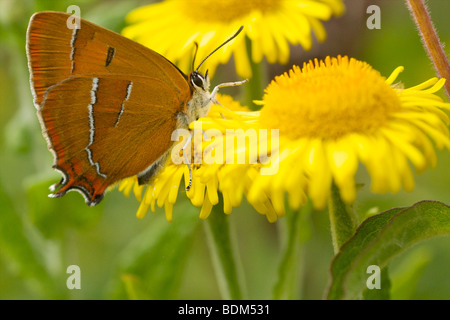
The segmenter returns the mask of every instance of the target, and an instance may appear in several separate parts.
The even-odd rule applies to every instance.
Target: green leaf
[[[418,282],[424,271],[433,257],[431,250],[427,247],[420,247],[415,249],[403,259],[401,263],[391,273],[392,283],[393,283],[391,291],[391,299],[396,300],[407,300],[414,299],[414,295],[416,292]]]
[[[391,283],[388,270],[388,267],[384,267],[386,268],[381,269],[380,282],[380,289],[372,289],[366,288],[363,292],[363,299],[366,300],[389,300],[391,296],[390,292],[391,288]]]
[[[367,219],[359,227],[354,236],[342,246],[340,251],[335,257],[331,266],[331,282],[327,295],[327,299],[358,299],[362,297],[362,292],[366,289],[367,271],[368,266],[376,265],[382,268],[386,266],[392,257],[404,251],[420,241],[437,236],[450,234],[450,207],[442,203],[434,201],[422,201],[410,207],[392,209]]]
[[[181,201],[174,205],[174,217],[172,223],[165,220],[164,215],[159,216],[150,227],[140,234],[123,250],[118,259],[119,272],[128,298],[133,299],[175,299],[182,277],[186,259],[200,220],[198,216],[198,210],[189,203]]]

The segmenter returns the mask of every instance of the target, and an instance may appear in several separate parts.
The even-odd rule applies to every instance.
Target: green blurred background
[[[29,76],[25,51],[25,35],[30,16],[37,11],[50,10],[65,11],[69,5],[79,5],[84,18],[118,32],[123,28],[126,13],[148,1],[64,0],[0,0],[0,294],[0,299],[115,299],[138,298],[165,299],[221,299],[210,257],[202,221],[198,219],[199,209],[191,205],[182,193],[174,210],[174,222],[167,222],[161,209],[141,220],[134,217],[140,203],[131,195],[128,199],[116,190],[109,192],[99,206],[90,209],[78,193],[70,193],[61,199],[48,199],[48,186],[60,180],[59,174],[51,169],[53,159],[42,136],[29,87]],[[346,54],[367,62],[387,77],[400,64],[406,69],[398,78],[406,87],[418,84],[436,75],[425,53],[414,25],[402,0],[371,1],[347,0],[347,12],[343,17],[327,22],[328,40],[324,43],[315,43],[311,51],[305,52],[299,48],[292,48],[291,63],[297,64],[314,57],[322,58],[328,55]],[[271,224],[244,202],[241,207],[235,208],[229,218],[233,228],[233,237],[239,249],[249,299],[270,299],[278,276],[278,264],[285,243],[289,217]],[[422,243],[395,259],[390,268],[393,283],[392,298],[413,299],[450,299],[450,238],[435,238]],[[292,282],[294,299],[322,299],[329,277],[329,266],[333,255],[327,211],[305,215],[302,219],[302,244]],[[438,200],[450,205],[450,156],[448,150],[438,152],[438,166],[416,177],[416,187],[414,192],[373,196],[368,190],[369,180],[363,168],[358,173],[358,181],[366,184],[359,193],[356,208],[361,213],[373,213],[399,206],[408,206],[421,200]],[[450,0],[429,0],[428,4],[436,27],[443,42],[450,43]],[[369,30],[366,26],[368,4],[378,4],[381,9],[381,30]],[[68,265],[78,265],[81,270],[81,290],[68,290],[66,285]],[[218,69],[215,82],[225,77],[235,80],[232,62]],[[287,70],[290,66],[267,66],[268,79]]]

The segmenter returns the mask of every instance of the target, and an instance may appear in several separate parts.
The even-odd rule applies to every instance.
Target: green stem
[[[249,54],[249,58],[252,76],[248,83],[245,84],[246,92],[245,100],[246,104],[250,109],[254,110],[258,110],[259,106],[255,105],[252,100],[262,100],[264,89],[266,85],[267,81],[266,67],[263,60],[259,63],[255,63],[251,58],[251,42],[247,37],[246,42],[247,51]]]
[[[223,299],[230,300],[236,300],[245,299],[244,284],[241,266],[237,250],[237,246],[235,246],[235,237],[230,227],[230,217],[223,212],[223,202],[221,201],[214,206],[210,215],[204,224],[207,241],[218,283]]]
[[[333,183],[332,185],[331,194],[329,202],[329,214],[331,231],[334,250],[335,254],[339,253],[340,248],[354,233],[358,225],[358,219],[354,211],[345,204],[341,198],[337,186]]]
[[[311,232],[309,221],[310,210],[304,210],[297,212],[288,212],[285,218],[278,222],[282,228],[280,231],[285,240],[284,249],[278,270],[278,279],[273,290],[273,299],[298,299],[301,294],[301,288],[302,274],[304,270],[304,267],[302,263],[303,245],[310,238]]]

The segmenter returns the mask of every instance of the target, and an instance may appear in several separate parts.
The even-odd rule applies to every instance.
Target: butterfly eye
[[[202,76],[198,73],[194,73],[194,71],[191,76],[191,80],[192,84],[203,89],[204,84],[204,80]]]

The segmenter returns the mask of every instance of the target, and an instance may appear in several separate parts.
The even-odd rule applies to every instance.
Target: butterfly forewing
[[[31,19],[28,31],[27,47],[32,87],[35,94],[35,101],[44,134],[55,157],[54,167],[62,172],[64,177],[54,196],[60,196],[73,189],[81,191],[90,205],[98,203],[109,185],[119,180],[142,172],[170,148],[172,131],[176,129],[178,113],[184,111],[192,93],[183,73],[162,56],[140,45],[117,34],[83,20],[80,29],[69,29],[66,25],[69,14],[50,12],[43,12],[34,15]]]
[[[43,95],[48,88],[74,75],[81,74],[88,75],[105,74],[140,75],[160,79],[177,89],[180,94],[186,94],[189,89],[185,75],[169,61],[157,53],[112,31],[108,30],[82,19],[80,25],[80,29],[68,29],[67,24],[70,14],[55,12],[39,12],[32,16],[30,22],[27,34],[27,50],[29,65],[36,96],[36,102],[38,106],[42,101]]]

